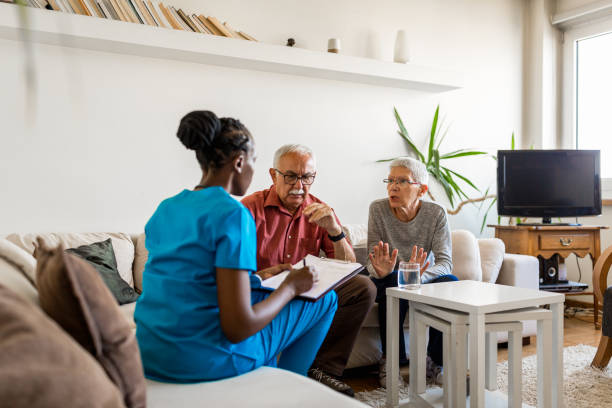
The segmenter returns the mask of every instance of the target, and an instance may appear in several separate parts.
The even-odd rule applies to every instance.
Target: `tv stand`
[[[507,253],[523,254],[548,259],[559,253],[560,263],[571,254],[582,258],[589,255],[594,266],[601,253],[600,242],[600,230],[609,228],[605,226],[587,226],[539,224],[534,225],[520,224],[516,226],[498,225],[487,225],[495,229],[495,237],[501,239],[505,244]],[[596,295],[592,292],[566,293],[566,295],[593,295],[594,319],[595,328],[599,328],[598,317],[599,304]]]

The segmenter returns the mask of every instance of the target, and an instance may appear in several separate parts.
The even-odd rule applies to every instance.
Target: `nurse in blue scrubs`
[[[210,111],[194,111],[182,118],[177,135],[185,147],[194,151],[203,173],[200,183],[194,189],[186,189],[162,202],[145,226],[146,244],[149,255],[143,275],[143,291],[136,306],[135,317],[137,328],[136,332],[146,376],[156,380],[182,383],[221,379],[239,375],[264,365],[275,366],[305,375],[326,335],[337,307],[336,294],[332,291],[315,303],[294,299],[297,295],[310,289],[317,278],[311,266],[292,270],[282,285],[272,293],[258,290],[262,277],[271,276],[291,266],[280,265],[256,272],[256,235],[255,224],[250,212],[230,195],[244,196],[252,180],[256,156],[254,140],[247,128],[238,119],[220,118]]]

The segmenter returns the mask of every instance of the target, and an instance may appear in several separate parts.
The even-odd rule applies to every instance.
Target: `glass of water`
[[[420,264],[413,262],[403,262],[403,261],[399,263],[398,276],[398,287],[406,289],[416,289],[420,288]]]

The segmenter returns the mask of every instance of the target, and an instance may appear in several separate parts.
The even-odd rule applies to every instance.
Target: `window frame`
[[[577,124],[576,113],[577,81],[577,61],[576,50],[578,41],[594,37],[608,33],[612,33],[612,17],[607,17],[594,22],[590,22],[574,27],[570,28],[564,32],[563,41],[563,76],[562,123],[561,148],[575,149],[577,145]],[[612,178],[601,178],[602,187],[602,199],[612,199]]]

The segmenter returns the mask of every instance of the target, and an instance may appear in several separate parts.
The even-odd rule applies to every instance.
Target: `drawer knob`
[[[562,246],[568,246],[572,243],[572,239],[570,238],[560,238],[560,242]]]

